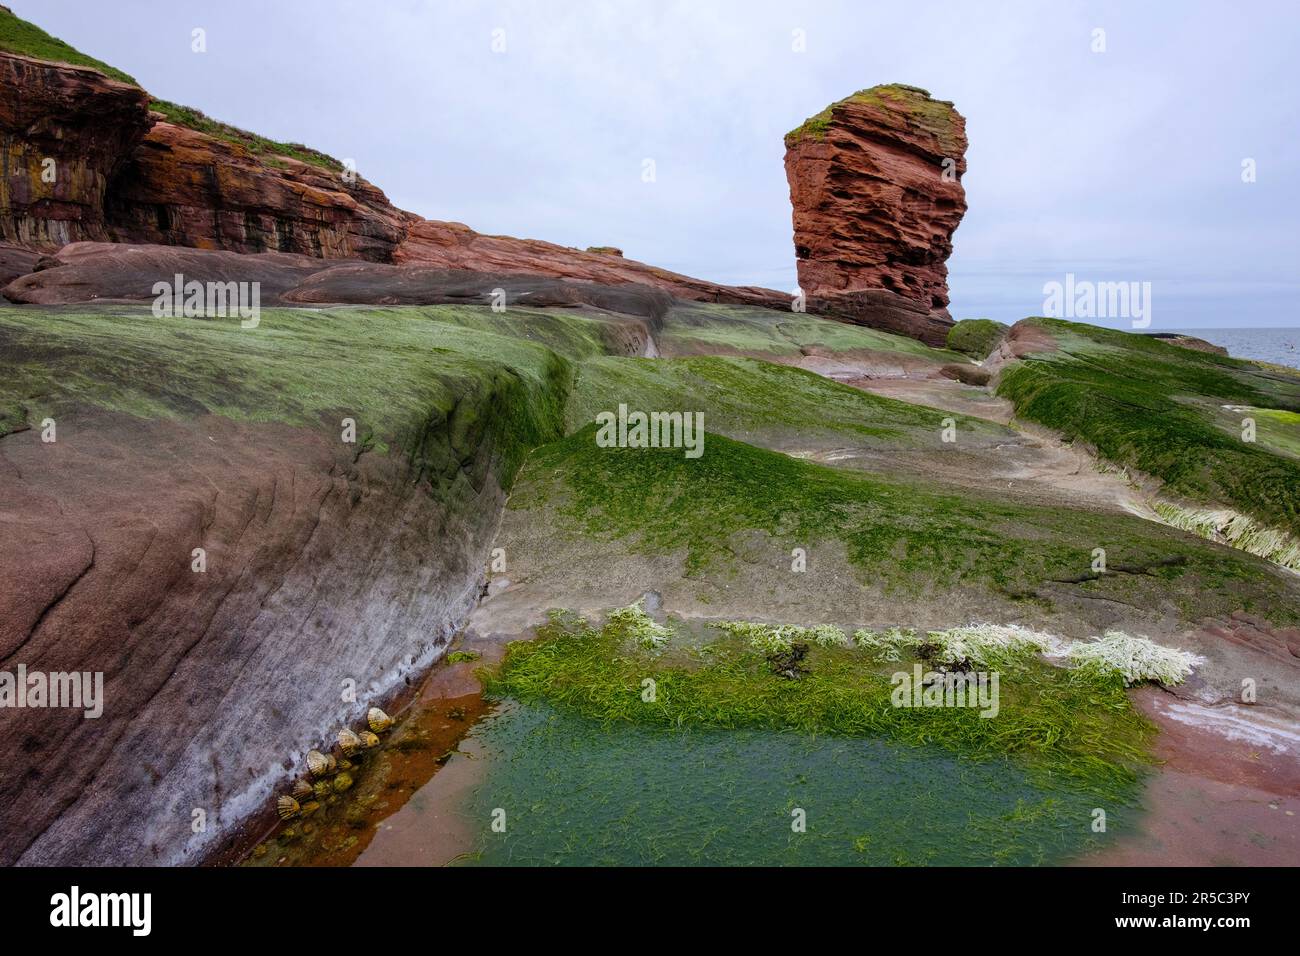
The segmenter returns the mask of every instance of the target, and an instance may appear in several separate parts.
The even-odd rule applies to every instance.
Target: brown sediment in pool
[[[208,863],[212,865],[273,866],[349,866],[356,862],[388,819],[441,770],[475,722],[489,712],[493,705],[484,699],[475,670],[491,660],[477,659],[437,664],[414,694],[394,705],[396,721],[376,751],[358,759],[350,772],[355,784],[345,792],[328,797],[312,815],[280,822],[269,808],[246,826],[241,840]],[[496,657],[497,650],[490,647],[480,649],[486,658]]]

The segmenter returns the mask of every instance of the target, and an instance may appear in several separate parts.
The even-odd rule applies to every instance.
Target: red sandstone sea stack
[[[96,67],[47,62],[0,50],[0,127],[5,161],[0,189],[0,296],[19,302],[63,302],[141,296],[152,287],[149,269],[171,275],[182,264],[221,273],[255,270],[287,301],[311,301],[346,284],[347,301],[409,300],[410,267],[650,286],[682,299],[788,309],[788,295],[761,288],[724,286],[627,259],[611,245],[579,250],[541,241],[480,234],[460,223],[429,221],[391,206],[382,191],[315,149],[275,142],[217,122],[193,110],[154,100],[124,74],[110,76]],[[907,335],[941,347],[950,326],[945,262],[966,203],[959,178],[965,169],[965,122],[952,106],[910,86],[892,85],[856,93],[811,118],[786,138],[799,277],[809,312]],[[295,293],[305,276],[321,270],[284,253],[359,266]],[[439,279],[422,292],[441,302],[447,293]],[[243,265],[230,254],[273,253]],[[409,268],[365,269],[363,263]],[[191,250],[209,250],[213,256],[195,258]]]
[[[967,209],[961,178],[966,170],[966,121],[949,102],[934,99],[924,90],[899,83],[863,90],[826,108],[787,135],[785,165],[790,188],[799,283],[810,299],[843,300],[847,306],[858,293],[881,291],[897,294],[934,314],[933,321],[948,322],[947,260],[952,251],[952,236]]]

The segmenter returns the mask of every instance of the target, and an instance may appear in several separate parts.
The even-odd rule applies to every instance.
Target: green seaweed
[[[1036,352],[1002,370],[997,392],[1014,403],[1017,414],[1092,445],[1103,458],[1162,480],[1165,493],[1206,504],[1227,504],[1269,526],[1300,536],[1300,463],[1222,428],[1220,404],[1263,406],[1285,412],[1300,411],[1300,380],[1261,368],[1253,363],[1179,347],[1153,338],[1052,319],[1027,320],[1052,335],[1059,349]]]
[[[0,407],[22,407],[26,425],[89,406],[149,419],[191,419],[208,413],[242,421],[284,424],[321,429],[336,435],[344,416],[356,420],[358,436],[376,449],[400,450],[421,475],[451,479],[478,454],[483,441],[493,442],[507,483],[531,448],[561,435],[564,404],[573,373],[571,363],[544,346],[523,339],[461,325],[459,312],[475,307],[451,306],[392,311],[264,309],[257,328],[243,329],[238,319],[157,318],[141,307],[51,309],[0,307],[0,351],[6,358],[4,379],[0,379]]]
[[[912,747],[882,739],[807,735],[789,731],[707,729],[597,720],[542,703],[524,704],[509,700],[473,731],[479,784],[457,809],[461,819],[478,823],[477,847],[457,861],[462,865],[765,866],[1041,865],[1067,861],[1120,840],[1130,833],[1141,811],[1134,792],[1105,801],[1070,781],[1033,779],[1010,758],[960,759],[932,746]],[[1097,806],[1106,809],[1106,832],[1093,831]],[[506,810],[509,824],[499,833],[486,824]]]
[[[949,331],[946,342],[948,348],[981,360],[988,357],[1009,328],[1005,324],[987,319],[969,319],[957,322]]]
[[[598,629],[572,614],[558,613],[539,629],[535,639],[512,643],[499,671],[489,677],[488,693],[532,703],[543,702],[599,721],[720,730],[760,729],[855,737],[883,737],[914,746],[935,746],[973,760],[1010,756],[1045,779],[1067,779],[1112,798],[1130,791],[1148,762],[1153,728],[1126,697],[1122,676],[1098,668],[1066,669],[1035,659],[1002,666],[997,715],[986,717],[975,707],[895,707],[893,673],[910,673],[920,658],[896,662],[877,659],[862,649],[813,644],[805,657],[807,673],[795,681],[774,673],[763,650],[754,648],[743,636],[724,634],[704,644],[674,642],[667,647],[644,648],[611,621]],[[653,692],[647,700],[646,681],[653,681]]]
[[[825,540],[840,541],[862,580],[903,595],[918,595],[971,586],[997,590],[1010,600],[1026,599],[1045,581],[1078,582],[1081,592],[1150,607],[1171,604],[1189,617],[1250,607],[1281,622],[1299,617],[1287,585],[1266,562],[1135,517],[1075,509],[1021,504],[967,491],[953,492],[929,482],[881,478],[804,461],[709,433],[700,459],[686,459],[681,449],[601,448],[595,442],[596,425],[590,425],[560,441],[534,450],[513,496],[511,509],[557,507],[569,524],[565,533],[624,541],[630,550],[653,554],[682,553],[689,576],[729,567],[734,560],[733,535],[762,531],[785,549]],[[1110,566],[1142,569],[1137,573],[1087,577],[1093,549],[1104,543]]]
[[[592,421],[599,412],[616,409],[619,402],[644,411],[674,409],[702,412],[708,430],[751,442],[759,435],[807,436],[811,433],[850,436],[864,445],[881,448],[934,446],[945,418],[952,417],[963,433],[1011,437],[1009,429],[978,419],[955,415],[872,394],[795,367],[736,357],[697,356],[673,359],[598,357],[582,363],[567,414],[569,428],[579,428]]]
[[[965,359],[960,353],[931,348],[912,338],[853,324],[820,318],[806,313],[707,303],[679,304],[667,313],[659,338],[660,348],[664,355],[677,356],[693,354],[733,354],[768,359],[778,356],[799,357],[807,351],[816,350],[852,355],[883,353],[927,360],[937,365]]]

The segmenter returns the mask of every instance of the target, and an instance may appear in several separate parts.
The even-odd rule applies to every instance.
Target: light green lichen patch
[[[615,409],[620,402],[644,411],[673,409],[703,412],[706,430],[759,444],[774,435],[839,436],[865,447],[886,448],[936,447],[944,419],[951,417],[964,434],[991,439],[1015,435],[1008,429],[980,419],[956,416],[862,391],[799,368],[744,358],[703,356],[677,359],[641,359],[602,357],[581,364],[567,414],[569,427],[575,430],[593,421],[599,412]]]
[[[483,440],[495,441],[505,475],[512,475],[529,448],[559,436],[572,367],[548,348],[522,339],[439,321],[438,308],[412,313],[264,309],[257,329],[243,329],[238,319],[156,318],[142,307],[51,309],[0,307],[0,350],[7,360],[0,384],[0,408],[21,408],[28,425],[87,406],[149,418],[186,419],[209,413],[243,421],[279,423],[325,429],[337,437],[343,418],[355,420],[359,446],[405,453],[421,470],[452,471],[477,453]]]

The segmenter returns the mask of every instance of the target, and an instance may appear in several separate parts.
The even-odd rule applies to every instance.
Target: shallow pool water
[[[476,834],[477,849],[461,862],[484,865],[980,865],[1060,863],[1109,843],[1131,826],[1138,810],[1132,805],[1106,805],[1106,833],[1093,832],[1097,798],[1070,788],[1032,780],[1024,770],[1005,760],[972,763],[933,749],[900,746],[881,741],[754,731],[661,730],[622,723],[608,725],[546,707],[507,701],[471,733],[479,753],[478,783],[460,810]]]

